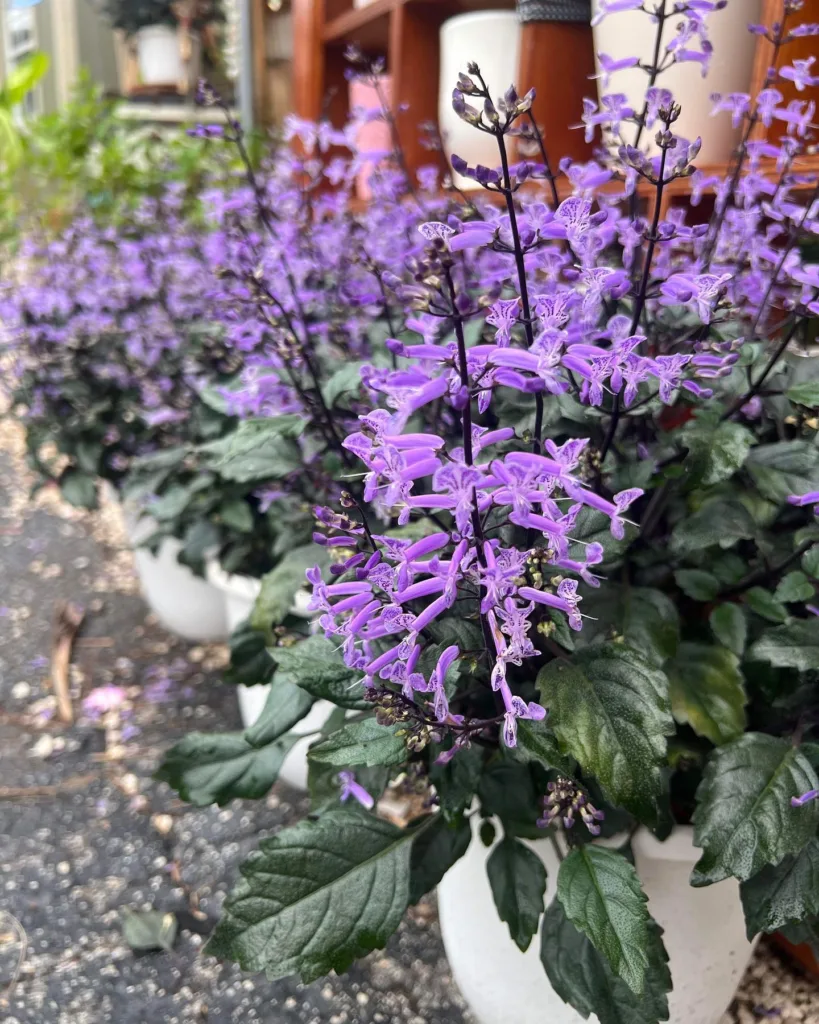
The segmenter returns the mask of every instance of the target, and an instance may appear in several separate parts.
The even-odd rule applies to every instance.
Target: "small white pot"
[[[123,508],[126,530],[133,546],[134,562],[143,597],[164,627],[184,639],[200,642],[220,642],[226,640],[229,634],[223,594],[206,580],[196,576],[188,567],[179,563],[177,557],[182,547],[181,543],[172,537],[162,540],[156,555],[146,548],[138,546],[155,531],[157,523],[149,516],[141,515],[126,504]]]
[[[460,72],[466,73],[469,62],[477,63],[493,97],[502,96],[510,85],[517,82],[521,40],[521,26],[516,13],[508,10],[490,10],[457,15],[442,24],[440,34],[439,123],[447,158],[454,154],[464,158],[471,167],[479,164],[492,168],[501,164],[495,137],[479,131],[459,118],[452,108],[452,95]],[[453,172],[452,177],[458,188],[465,190],[481,189],[477,182]],[[483,105],[480,100],[470,105]]]
[[[145,85],[166,85],[175,84],[182,80],[184,71],[178,35],[174,28],[162,25],[141,28],[136,34],[137,54],[141,83]]]
[[[715,50],[708,75],[702,76],[699,63],[687,62],[673,66],[658,77],[657,86],[669,89],[682,107],[681,117],[671,129],[675,134],[692,142],[699,135],[702,139],[702,148],[696,163],[701,167],[728,161],[739,141],[742,128],[732,129],[730,115],[725,112],[711,118],[712,93],[725,94],[749,90],[758,37],[747,32],[747,24],[760,21],[762,0],[732,0],[725,9],[713,13],[708,20],[708,33]],[[595,54],[603,53],[615,59],[633,56],[650,63],[655,45],[656,25],[644,12],[637,10],[611,14],[594,28]],[[641,69],[627,69],[613,74],[607,88],[599,91],[605,94],[625,94],[630,105],[638,112],[642,110],[648,77]],[[664,25],[663,48],[673,38],[680,17],[670,17]],[[651,142],[651,152],[657,153],[652,141],[657,129],[643,133],[641,144]],[[599,0],[592,0],[595,13],[599,7]],[[631,141],[627,127],[625,136]]]
[[[261,581],[247,576],[229,575],[215,561],[208,564],[206,577],[225,594],[228,627],[231,632],[250,616],[261,588]],[[297,741],[286,757],[279,776],[292,787],[303,791],[307,790],[307,749],[316,737],[312,735],[302,740]],[[271,687],[266,684],[249,687],[242,685],[237,686],[237,695],[243,724],[248,728],[257,721],[265,705]],[[295,725],[291,732],[295,734],[312,733],[321,728],[334,709],[333,705],[326,701],[318,701],[305,718]],[[300,614],[306,614],[306,604],[310,596],[300,591],[296,596],[295,611]]]
[[[689,887],[690,871],[702,852],[693,847],[693,828],[681,827],[663,844],[641,829],[632,840],[636,865],[648,898],[650,912],[665,930],[664,941],[669,954],[674,989],[670,996],[670,1024],[716,1024],[731,1000],[754,949],[746,937],[738,883],[730,879],[700,890]],[[582,1024],[582,1018],[559,998],[551,987],[539,957],[539,940],[536,935],[525,954],[511,941],[507,926],[498,918],[485,869],[490,852],[480,841],[473,815],[473,840],[465,856],[449,871],[437,889],[442,937],[455,980],[479,1024]],[[547,905],[555,896],[559,863],[549,839],[526,842],[542,860],[548,872]],[[588,1019],[597,1024],[596,1015]]]

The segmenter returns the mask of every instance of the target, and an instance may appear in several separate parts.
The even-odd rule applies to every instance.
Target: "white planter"
[[[702,76],[699,64],[688,62],[673,66],[658,77],[657,85],[670,90],[682,107],[681,117],[672,128],[674,133],[690,141],[700,135],[703,145],[696,163],[701,167],[728,161],[740,138],[742,127],[732,130],[730,114],[723,113],[711,118],[712,93],[748,92],[753,67],[757,37],[747,32],[747,24],[760,21],[762,0],[732,0],[725,9],[713,13],[708,20],[709,37],[715,48],[708,76]],[[616,59],[636,55],[648,63],[652,60],[657,26],[647,15],[638,10],[611,14],[594,28],[595,51]],[[614,73],[607,88],[599,90],[605,94],[625,94],[631,106],[638,112],[642,110],[648,77],[641,69],[629,69]],[[663,47],[673,38],[680,18],[670,17],[664,24]],[[640,143],[650,144],[651,152],[657,152],[653,140],[656,129],[644,133]],[[593,10],[599,9],[599,0],[593,0]],[[626,136],[630,142],[629,131],[627,126]]]
[[[230,632],[249,617],[261,588],[261,582],[250,577],[226,574],[216,562],[210,562],[207,569],[208,579],[221,590],[225,597],[228,627]],[[307,749],[316,736],[311,735],[303,740],[298,740],[289,753],[278,776],[294,788],[307,791]],[[265,705],[270,689],[269,685],[246,686],[238,685],[237,692],[240,711],[244,727],[250,727],[257,721]],[[305,718],[294,726],[292,734],[313,733],[322,727],[334,709],[333,705],[326,701],[318,701]],[[293,610],[300,614],[306,614],[306,604],[309,600],[307,593],[298,592]]]
[[[488,10],[458,15],[444,22],[440,31],[439,123],[447,157],[455,154],[463,158],[471,167],[480,164],[492,168],[499,166],[500,161],[496,139],[463,122],[452,108],[452,95],[460,72],[466,73],[469,62],[476,62],[494,99],[503,94],[509,86],[517,81],[521,40],[521,25],[515,12],[507,10]],[[477,182],[453,172],[453,181],[463,191],[482,188]],[[482,106],[481,100],[470,105]]]
[[[159,25],[146,27],[137,31],[136,36],[137,54],[141,83],[145,85],[164,85],[175,84],[183,79],[184,71],[178,35],[175,29],[169,26]]]
[[[636,865],[649,899],[650,912],[665,930],[664,940],[669,954],[674,987],[670,997],[670,1024],[716,1024],[729,1004],[754,948],[747,939],[737,883],[730,879],[700,890],[691,888],[688,879],[700,852],[693,845],[693,829],[682,826],[663,844],[642,829],[633,840]],[[550,985],[539,958],[539,941],[536,936],[524,955],[510,939],[507,926],[498,919],[486,873],[486,862],[490,853],[475,833],[468,852],[447,874],[438,888],[439,914],[444,943],[455,980],[479,1024],[582,1024],[582,1018],[559,998]],[[554,898],[559,865],[551,843],[545,839],[526,843],[542,858],[548,873],[547,902]],[[588,1019],[597,1024],[596,1015]]]
[[[134,548],[134,562],[143,597],[164,627],[184,639],[201,642],[222,642],[229,636],[224,597],[220,591],[176,560],[182,544],[172,537],[163,540],[156,555],[139,545],[155,531],[156,523],[148,516],[139,516],[138,512],[126,505],[123,510],[126,529]]]

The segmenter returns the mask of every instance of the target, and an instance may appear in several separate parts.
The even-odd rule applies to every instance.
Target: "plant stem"
[[[557,208],[559,204],[559,196],[556,184],[556,178],[552,170],[542,135],[533,114],[530,109],[527,113],[532,128],[546,169],[546,177],[549,182],[551,191],[553,205],[553,209]]]

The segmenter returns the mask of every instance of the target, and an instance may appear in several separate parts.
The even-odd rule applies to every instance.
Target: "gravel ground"
[[[138,593],[116,508],[90,516],[69,508],[47,491],[30,501],[19,430],[0,421],[0,785],[0,1019],[7,1024],[157,1024],[256,1022],[283,1024],[470,1024],[471,1019],[450,978],[431,901],[413,909],[385,951],[373,954],[344,976],[308,985],[249,977],[200,953],[243,857],[264,837],[300,818],[305,801],[284,786],[276,786],[265,802],[236,802],[228,808],[190,809],[150,777],[161,751],[190,728],[221,729],[239,725],[234,694],[218,681],[225,648],[193,646],[169,637],[150,619]],[[763,944],[749,970],[735,1004],[721,1024],[743,1024],[763,1020],[819,1024],[819,988]],[[62,599],[82,602],[87,615],[74,647],[70,677],[75,724],[57,725],[48,678],[55,608]],[[181,926],[172,953],[134,954],[122,939],[122,908],[175,912]],[[124,709],[93,721],[83,717],[81,700],[93,687],[112,682],[126,687],[129,699]]]

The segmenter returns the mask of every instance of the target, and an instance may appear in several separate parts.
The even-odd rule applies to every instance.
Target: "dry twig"
[[[69,689],[69,669],[74,641],[84,617],[84,609],[74,602],[62,601],[56,607],[51,659],[51,683],[57,698],[58,716],[63,723],[73,723],[73,712]]]

